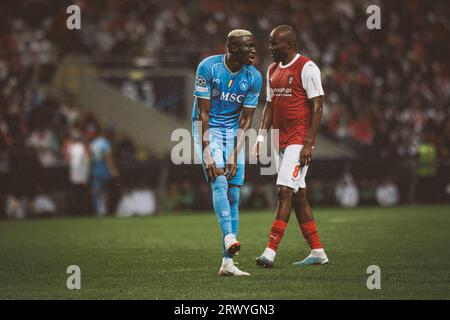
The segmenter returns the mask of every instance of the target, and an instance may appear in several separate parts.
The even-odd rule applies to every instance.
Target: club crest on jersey
[[[293,75],[289,75],[288,78],[288,84],[291,85],[294,79],[294,76]]]
[[[247,90],[249,85],[248,84],[246,81],[242,81],[241,83],[240,81],[240,89],[244,91],[245,91]]]

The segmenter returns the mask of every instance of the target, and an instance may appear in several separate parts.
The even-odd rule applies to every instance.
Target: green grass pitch
[[[214,214],[186,214],[133,218],[60,218],[20,221],[0,221],[0,299],[394,299],[450,299],[450,206],[406,206],[396,208],[316,209],[315,214],[321,239],[330,259],[330,264],[325,266],[293,267],[291,263],[307,256],[308,248],[300,233],[296,220],[293,215],[279,249],[275,269],[261,269],[255,265],[255,259],[264,249],[273,216],[272,212],[241,212],[239,238],[242,243],[241,253],[236,260],[242,269],[251,273],[251,277],[218,277],[217,272],[221,262],[219,229]],[[366,286],[368,265],[378,265],[381,269],[381,290],[368,290]],[[78,265],[81,269],[81,290],[68,290],[66,268],[70,265]]]

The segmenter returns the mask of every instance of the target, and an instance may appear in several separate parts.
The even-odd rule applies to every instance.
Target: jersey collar
[[[291,66],[295,63],[298,58],[300,58],[300,54],[298,52],[295,57],[292,59],[293,60],[286,65],[284,66],[283,67],[282,62],[279,63],[279,67],[282,68],[287,68]]]
[[[242,68],[237,71],[233,73],[228,67],[226,63],[225,56],[226,58],[226,54],[224,54],[222,58],[223,63],[227,71],[232,75],[237,75],[242,69],[243,68],[245,67],[243,65]]]

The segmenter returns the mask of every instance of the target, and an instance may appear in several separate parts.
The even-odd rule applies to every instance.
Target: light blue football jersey
[[[95,176],[109,176],[110,174],[109,170],[106,163],[105,156],[108,152],[111,152],[111,144],[106,138],[102,137],[96,137],[90,144],[91,157],[91,161],[92,175]]]
[[[90,145],[91,153],[93,162],[99,162],[104,161],[104,155],[109,152],[111,151],[111,145],[109,141],[106,138],[102,137],[98,137],[92,141]]]
[[[199,121],[199,110],[197,103],[197,98],[203,98],[211,100],[209,123],[210,128],[216,128],[239,129],[239,124],[240,114],[243,107],[247,107],[256,108],[262,84],[262,78],[260,73],[256,68],[251,65],[245,65],[238,71],[234,73],[229,70],[225,63],[225,55],[216,55],[206,58],[199,64],[196,74],[196,80],[194,86],[194,103],[192,115],[192,121]]]

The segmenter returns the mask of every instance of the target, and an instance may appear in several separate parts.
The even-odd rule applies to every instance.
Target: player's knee
[[[292,197],[292,189],[288,187],[284,186],[279,186],[277,189],[277,196],[279,201],[283,201],[288,199]]]

